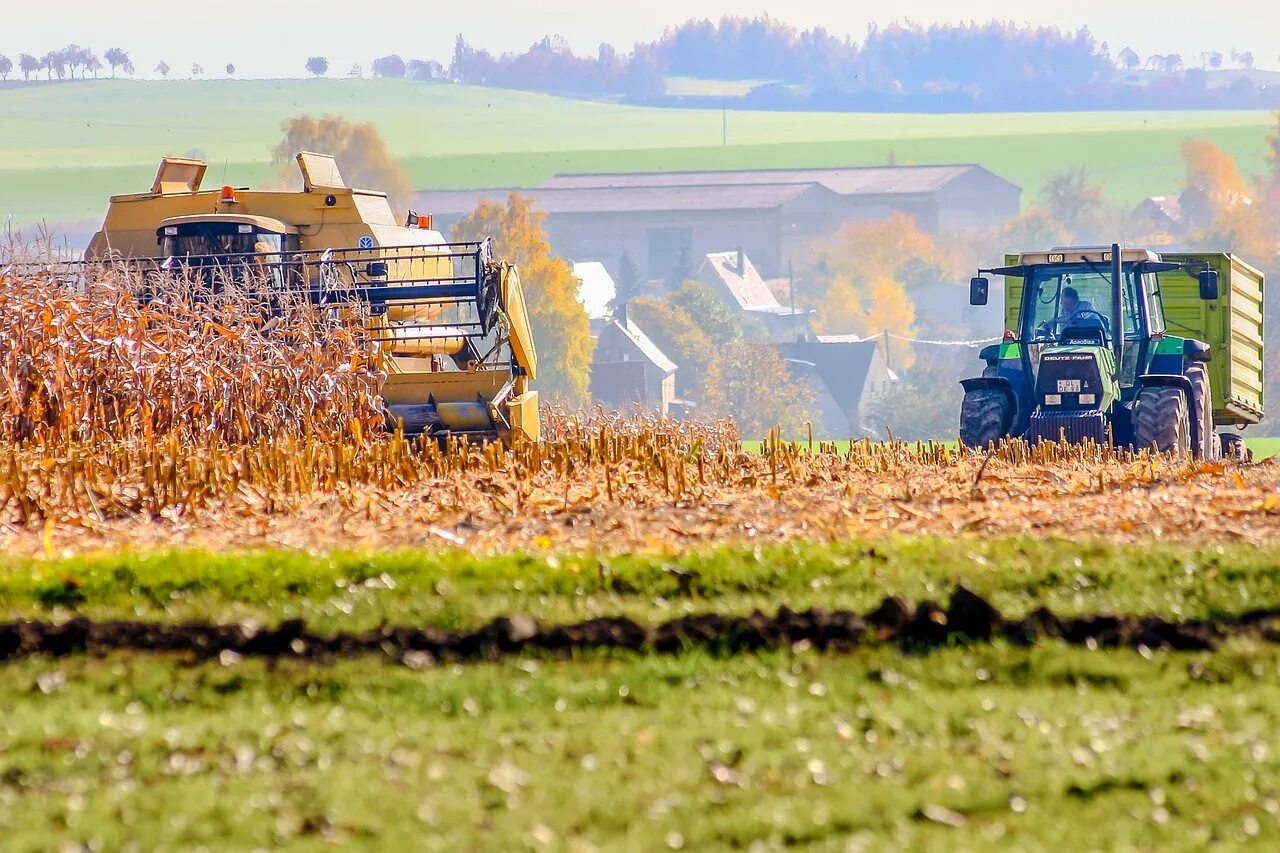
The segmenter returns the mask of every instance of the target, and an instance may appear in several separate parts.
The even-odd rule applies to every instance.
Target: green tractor
[[[1263,417],[1263,276],[1229,254],[1166,254],[1113,247],[1065,248],[1006,257],[1006,266],[982,271],[971,281],[970,304],[987,305],[992,274],[1005,277],[1006,329],[1003,341],[980,352],[986,364],[981,376],[964,380],[959,436],[966,447],[985,447],[1005,437],[1021,437],[1031,441],[1091,441],[1195,456],[1204,460],[1247,455],[1244,446],[1238,431]]]

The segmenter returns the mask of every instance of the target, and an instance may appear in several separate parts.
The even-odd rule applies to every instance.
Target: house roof
[[[746,311],[773,311],[782,307],[750,259],[741,254],[743,269],[739,269],[740,252],[713,253],[706,255],[700,275],[710,277],[722,285],[740,309]]]
[[[613,300],[616,294],[616,284],[603,264],[599,262],[574,262],[573,267],[574,276],[579,279],[578,300],[584,307],[589,318],[598,318],[607,316],[609,303]]]
[[[932,193],[967,175],[978,174],[1017,189],[1015,185],[977,164],[954,164],[950,165],[891,166],[787,169],[684,171],[653,173],[560,174],[541,184],[546,189],[615,189],[641,187],[675,187],[697,185],[739,186],[768,184],[785,185],[818,183],[841,195],[902,195]]]
[[[481,200],[502,201],[513,191],[531,197],[536,210],[551,215],[591,214],[618,212],[761,210],[778,208],[809,194],[836,197],[828,189],[814,182],[807,183],[717,184],[564,188],[499,189],[453,191],[423,191],[415,194],[415,208],[439,216],[470,213]]]
[[[1142,213],[1146,215],[1159,215],[1165,217],[1172,223],[1181,224],[1184,218],[1180,197],[1176,196],[1152,196],[1143,200],[1138,206],[1135,212]]]
[[[646,360],[664,373],[668,374],[677,370],[677,365],[668,358],[665,354],[636,324],[628,319],[620,320],[615,318],[609,322],[609,327],[615,328],[634,344]]]
[[[879,357],[878,343],[874,340],[856,341],[834,340],[830,338],[824,340],[801,341],[778,344],[783,357],[814,365],[813,369],[821,379],[852,425],[859,423],[859,412],[868,375],[874,359]]]

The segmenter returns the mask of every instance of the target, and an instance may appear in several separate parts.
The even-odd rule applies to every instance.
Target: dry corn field
[[[1150,539],[1264,542],[1280,538],[1280,469],[1270,464],[1205,464],[1095,447],[1028,446],[1014,441],[985,454],[933,445],[855,443],[844,453],[829,445],[770,441],[761,453],[745,453],[734,425],[545,412],[545,442],[511,448],[413,443],[384,433],[376,393],[379,372],[357,327],[298,308],[271,322],[242,295],[226,294],[209,304],[180,286],[145,304],[137,298],[141,283],[120,271],[101,270],[87,284],[49,275],[6,275],[0,285],[0,545],[12,553],[56,556],[110,548],[167,546],[332,548],[457,547],[486,551],[577,550],[676,552],[697,544],[739,541],[824,540],[920,533],[960,536],[1025,533],[1127,541]]]

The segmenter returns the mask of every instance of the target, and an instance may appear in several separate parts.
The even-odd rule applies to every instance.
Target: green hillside
[[[728,112],[727,147],[722,146],[725,117],[720,111],[641,108],[474,87],[380,80],[189,81],[143,82],[102,80],[49,85],[0,87],[0,213],[21,222],[91,219],[100,215],[107,194],[148,186],[160,155],[196,153],[212,162],[211,176],[238,184],[261,183],[272,175],[268,154],[284,118],[302,113],[335,114],[375,124],[421,188],[533,185],[560,170],[627,170],[865,164],[976,161],[1020,184],[1034,196],[1050,171],[1085,165],[1118,203],[1177,188],[1183,172],[1177,146],[1190,135],[1211,138],[1239,157],[1246,172],[1262,169],[1266,135],[1275,119],[1267,112],[1198,112],[930,115]]]

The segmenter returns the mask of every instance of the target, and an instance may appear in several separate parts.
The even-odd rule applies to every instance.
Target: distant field
[[[1177,189],[1183,170],[1177,147],[1189,136],[1210,137],[1238,157],[1246,174],[1263,168],[1266,136],[1275,119],[1264,111],[956,115],[839,114],[730,111],[727,120],[729,146],[722,146],[722,111],[641,108],[447,84],[339,80],[130,82],[108,80],[0,89],[0,224],[7,215],[17,222],[87,220],[101,216],[107,194],[148,187],[160,155],[198,153],[211,162],[211,180],[258,184],[272,174],[268,155],[284,118],[301,113],[331,113],[374,123],[421,188],[532,185],[559,171],[637,170],[721,167],[769,167],[977,161],[1023,186],[1033,198],[1050,171],[1085,165],[1116,202],[1132,203],[1146,195]]]

